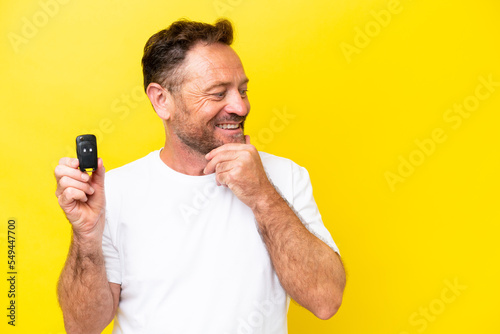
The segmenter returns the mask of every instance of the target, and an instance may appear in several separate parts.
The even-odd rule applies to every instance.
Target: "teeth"
[[[219,125],[215,125],[218,127],[224,129],[235,129],[239,128],[239,124],[217,124]]]

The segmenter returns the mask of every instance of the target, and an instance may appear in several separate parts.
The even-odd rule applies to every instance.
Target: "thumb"
[[[101,158],[98,158],[98,166],[97,170],[92,173],[92,186],[96,186],[104,188],[105,166],[104,168],[103,162]]]

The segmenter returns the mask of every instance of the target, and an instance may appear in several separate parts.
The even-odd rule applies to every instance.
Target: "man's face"
[[[246,93],[248,80],[240,60],[236,53],[229,46],[219,43],[208,45],[200,43],[188,52],[182,68],[184,80],[179,93],[174,93],[176,107],[170,121],[170,127],[172,134],[178,137],[179,141],[192,150],[203,155],[220,146],[227,143],[245,143],[243,128],[245,119],[251,108]]]

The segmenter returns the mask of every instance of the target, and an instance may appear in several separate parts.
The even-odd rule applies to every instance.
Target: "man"
[[[232,39],[232,25],[226,20],[219,20],[215,25],[181,20],[152,36],[144,47],[143,66],[145,91],[155,111],[165,124],[166,140],[163,149],[106,174],[105,183],[103,161],[99,159],[98,169],[91,176],[78,170],[78,159],[62,158],[55,172],[58,185],[56,193],[60,204],[72,226],[73,236],[69,254],[58,285],[59,299],[68,333],[99,333],[115,318],[114,333],[287,333],[286,316],[290,297],[322,319],[327,319],[335,314],[341,303],[345,280],[344,270],[332,238],[324,226],[314,201],[307,171],[288,160],[257,151],[243,131],[245,119],[250,109],[247,93],[248,81],[239,58],[230,46]]]

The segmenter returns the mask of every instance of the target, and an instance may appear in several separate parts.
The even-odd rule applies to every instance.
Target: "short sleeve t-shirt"
[[[122,285],[119,306],[115,319],[113,333],[141,333],[232,334],[247,333],[278,334],[287,333],[287,313],[289,300],[275,272],[265,245],[259,233],[252,211],[227,188],[216,185],[215,175],[191,176],[176,172],[163,163],[159,155],[160,151],[154,151],[145,157],[119,168],[109,171],[106,175],[106,222],[103,240],[103,249],[108,280]],[[323,224],[312,194],[312,188],[307,171],[290,160],[259,152],[265,169],[275,186],[297,213],[308,230],[337,252],[337,248],[330,234]]]

